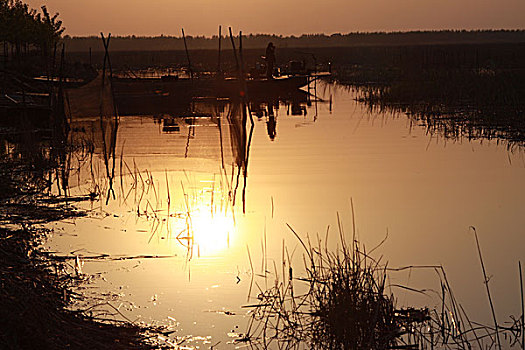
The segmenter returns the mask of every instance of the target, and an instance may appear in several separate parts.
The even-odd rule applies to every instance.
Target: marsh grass
[[[523,147],[525,138],[524,112],[525,108],[524,62],[525,52],[523,45],[516,44],[502,45],[495,44],[479,45],[444,45],[403,46],[379,49],[363,49],[360,58],[357,51],[345,60],[334,58],[334,73],[331,77],[343,85],[355,87],[360,93],[359,100],[374,110],[384,110],[405,113],[417,124],[422,124],[431,133],[435,133],[454,140],[493,139],[504,143],[510,148]]]
[[[401,80],[382,86],[359,86],[360,95],[359,100],[375,110],[387,110],[406,113],[415,123],[426,127],[428,131],[455,140],[492,139],[505,142],[509,148],[523,146],[525,137],[525,126],[523,117],[525,102],[522,97],[524,90],[522,72],[476,71],[460,71],[454,72],[439,71],[435,72],[423,72],[419,75],[410,75]]]
[[[248,250],[252,274],[259,279],[264,277],[264,284],[254,279],[256,293],[244,307],[250,309],[250,321],[246,333],[239,338],[238,342],[247,342],[256,348],[305,349],[456,349],[522,347],[523,316],[512,318],[502,326],[494,320],[494,325],[484,325],[471,320],[455,296],[442,266],[408,266],[400,268],[390,268],[372,255],[381,244],[369,251],[356,239],[354,224],[351,244],[347,241],[341,224],[339,224],[339,247],[334,250],[327,247],[329,228],[323,241],[318,235],[313,243],[309,237],[303,238],[288,225],[303,249],[304,267],[298,275],[294,270],[287,247],[282,248],[282,271],[274,264],[272,273],[264,268],[264,274],[254,274],[252,261]],[[440,290],[421,290],[389,282],[391,274],[416,270],[424,270],[437,274]],[[398,307],[393,290],[400,290],[432,297],[438,300],[438,306],[433,308]],[[477,234],[474,230],[481,263],[484,267]],[[487,277],[483,266],[483,274],[489,298],[490,294]]]
[[[494,67],[463,68],[443,67],[422,70],[417,64],[415,67],[397,67],[397,72],[390,74],[388,68],[351,67],[338,73],[335,78],[344,85],[355,87],[358,92],[358,100],[374,111],[388,111],[407,114],[415,124],[425,127],[430,134],[438,134],[448,139],[457,140],[494,140],[504,143],[510,149],[523,147],[525,140],[525,125],[524,120],[525,102],[524,97],[524,68]],[[374,72],[369,79],[365,78],[369,71]]]
[[[320,349],[388,349],[393,347],[402,332],[403,323],[397,315],[393,296],[386,294],[386,266],[368,256],[356,240],[351,244],[346,243],[341,231],[340,249],[331,252],[318,236],[314,245],[308,238],[304,240],[289,226],[304,249],[304,277],[295,276],[287,249],[283,246],[282,278],[276,277],[272,287],[265,290],[260,288],[257,297],[257,303],[245,306],[252,309],[252,320],[247,333],[250,340],[262,348],[269,348],[276,344],[280,348],[303,348],[309,346]],[[412,323],[411,317],[406,317],[406,323]],[[278,275],[276,265],[273,272]]]

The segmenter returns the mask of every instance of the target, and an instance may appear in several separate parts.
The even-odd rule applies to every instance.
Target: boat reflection
[[[294,116],[307,116],[308,93],[300,90],[289,94],[285,97],[279,96],[268,96],[265,98],[250,99],[250,112],[260,120],[265,119],[268,136],[271,141],[274,141],[277,135],[277,116],[278,116],[281,104],[286,108],[286,114]]]
[[[180,127],[175,118],[174,118],[168,117],[170,118],[163,118],[162,121],[162,131],[166,133],[169,133],[180,132]]]

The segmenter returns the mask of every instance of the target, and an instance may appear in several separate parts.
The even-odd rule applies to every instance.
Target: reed
[[[251,318],[246,333],[237,341],[247,342],[256,348],[310,349],[446,349],[499,348],[516,345],[522,346],[522,317],[511,320],[511,326],[502,326],[494,319],[494,325],[485,325],[472,321],[455,297],[442,266],[409,266],[398,268],[391,268],[370,255],[377,247],[368,252],[355,237],[355,225],[352,243],[347,243],[342,225],[339,223],[339,248],[330,251],[327,244],[329,228],[324,243],[318,235],[313,244],[309,237],[303,238],[288,225],[302,247],[304,266],[299,275],[294,271],[288,251],[283,242],[282,272],[280,274],[274,262],[273,272],[267,272],[267,257],[264,263],[265,275],[254,274],[249,249],[248,254],[253,276],[264,278],[265,286],[257,281],[250,282],[250,292],[254,284],[259,290],[253,303],[243,306],[249,309]],[[406,307],[402,308],[398,306],[392,290],[397,289],[428,295],[435,292],[428,290],[417,290],[408,286],[386,283],[392,273],[418,269],[429,270],[437,274],[441,288],[439,295],[440,305],[434,309]],[[485,279],[486,275],[478,239],[476,240]],[[266,281],[274,277],[273,284]],[[491,302],[491,311],[494,316],[494,310]]]
[[[263,348],[267,348],[274,342],[286,348],[297,348],[306,342],[314,348],[325,349],[387,349],[395,345],[401,331],[402,324],[396,314],[394,298],[385,294],[386,271],[384,267],[368,255],[355,240],[351,245],[346,243],[341,232],[340,249],[335,252],[329,251],[319,238],[313,247],[309,239],[305,241],[289,226],[303,247],[305,253],[305,277],[295,277],[287,249],[283,246],[283,271],[287,271],[287,276],[277,277],[272,287],[259,292],[256,304],[246,306],[253,308],[249,339],[258,341]],[[298,292],[306,286],[306,293]],[[275,276],[279,276],[274,266]],[[298,281],[304,286],[297,286]]]
[[[438,133],[447,138],[456,140],[493,139],[504,142],[511,148],[522,147],[525,143],[525,126],[523,117],[525,102],[524,97],[524,69],[510,66],[465,68],[449,67],[435,67],[423,69],[415,61],[415,67],[396,66],[389,68],[350,67],[347,71],[337,73],[336,78],[342,83],[355,87],[359,93],[358,100],[367,105],[373,111],[388,111],[406,113],[414,122],[423,126],[431,133]]]

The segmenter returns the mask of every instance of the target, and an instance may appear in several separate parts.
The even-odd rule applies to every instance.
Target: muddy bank
[[[81,297],[70,292],[69,287],[82,281],[70,276],[54,272],[62,270],[60,264],[40,256],[36,247],[38,242],[43,239],[46,232],[32,228],[12,229],[0,228],[0,302],[3,306],[0,310],[0,342],[3,349],[61,349],[65,348],[86,349],[148,349],[154,347],[145,343],[142,328],[125,323],[103,323],[78,311],[72,311],[65,309],[73,299]]]

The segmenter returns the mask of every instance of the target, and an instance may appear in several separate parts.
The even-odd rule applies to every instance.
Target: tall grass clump
[[[311,326],[312,343],[320,348],[333,349],[385,349],[394,346],[400,329],[400,325],[395,316],[395,305],[393,297],[385,294],[385,284],[386,276],[384,268],[362,251],[355,241],[350,251],[343,243],[342,250],[334,253],[318,250],[311,250],[310,266],[307,270],[307,278],[310,284],[308,302],[312,317]]]
[[[394,297],[386,291],[387,270],[386,265],[368,255],[365,249],[354,239],[351,244],[346,242],[341,228],[340,247],[332,252],[319,237],[313,246],[309,238],[304,240],[289,226],[305,250],[304,261],[304,277],[295,277],[287,249],[283,245],[282,282],[277,276],[272,287],[258,293],[256,304],[246,306],[253,308],[252,319],[247,334],[247,340],[258,343],[262,348],[270,348],[272,342],[278,343],[280,348],[351,349],[391,349],[404,341],[400,338],[414,322],[425,322],[428,318],[427,310],[414,310],[412,314],[405,312],[400,317],[400,310],[396,309]],[[278,275],[276,266],[274,266],[276,276]]]
[[[259,290],[255,302],[245,306],[250,309],[251,320],[246,331],[237,341],[248,342],[257,349],[339,349],[344,350],[371,349],[497,349],[518,347],[523,349],[523,316],[510,317],[510,321],[499,325],[494,317],[494,324],[486,325],[471,320],[461,305],[456,299],[448,281],[444,268],[440,265],[410,266],[392,269],[371,255],[379,246],[369,251],[355,238],[355,227],[351,243],[346,241],[342,226],[339,224],[339,241],[337,249],[328,249],[328,229],[324,241],[318,237],[312,242],[309,237],[303,238],[288,226],[302,246],[304,267],[299,276],[295,276],[288,250],[283,243],[282,254],[282,271],[278,271],[278,264],[274,262],[273,273],[269,267],[265,251],[263,274],[254,274],[252,261],[248,250],[252,274],[264,279],[264,284],[258,279],[252,281]],[[441,288],[440,292],[430,289],[420,290],[388,282],[391,273],[423,269],[437,274]],[[440,296],[436,306],[420,308],[397,306],[392,288],[399,288],[418,294]],[[480,260],[483,265],[477,234],[475,234]],[[483,268],[484,281],[488,280]],[[491,302],[491,313],[495,314]]]

